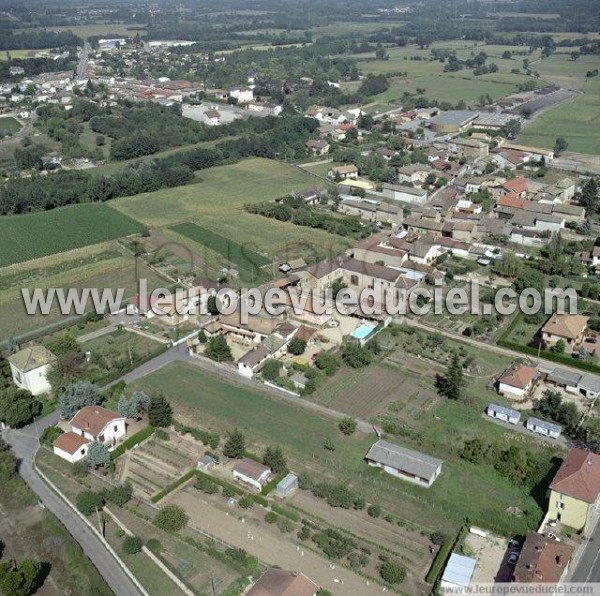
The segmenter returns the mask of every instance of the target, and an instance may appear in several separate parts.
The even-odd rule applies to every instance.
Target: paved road
[[[76,80],[81,81],[85,79],[85,75],[87,68],[88,61],[88,57],[92,50],[91,45],[87,42],[85,42],[80,54],[76,72]]]
[[[571,575],[570,582],[593,583],[600,583],[600,523],[597,523],[593,532],[589,538],[584,550],[580,556],[572,576]]]
[[[187,363],[202,369],[209,374],[224,378],[233,384],[246,386],[270,395],[276,398],[291,402],[300,407],[339,421],[347,415],[345,414],[268,386],[259,381],[240,376],[231,366],[216,363],[204,358],[190,356],[184,344],[170,349],[132,371],[113,383],[122,380],[129,384],[146,376],[173,362],[179,361]],[[368,433],[374,432],[374,426],[366,421],[357,419],[358,428],[362,431]]]
[[[140,592],[127,575],[97,537],[83,521],[67,506],[61,498],[52,491],[36,473],[32,464],[32,458],[38,447],[38,435],[47,427],[57,423],[59,416],[57,412],[53,413],[34,424],[19,430],[9,430],[3,431],[3,436],[20,462],[19,469],[20,474],[28,485],[50,511],[59,519],[69,532],[81,546],[113,592],[119,596],[138,596]]]

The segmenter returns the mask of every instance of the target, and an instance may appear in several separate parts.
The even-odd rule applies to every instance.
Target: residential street
[[[19,460],[19,473],[32,490],[36,493],[40,500],[62,523],[80,545],[114,593],[120,596],[138,596],[140,592],[109,552],[85,524],[44,482],[33,469],[32,458],[38,447],[38,435],[47,427],[53,425],[59,420],[58,412],[53,413],[34,424],[19,430],[11,430],[3,431],[3,436]]]

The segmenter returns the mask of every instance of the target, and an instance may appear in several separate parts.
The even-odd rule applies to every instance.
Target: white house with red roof
[[[522,399],[529,394],[539,377],[538,367],[517,363],[508,368],[498,379],[498,392],[506,397],[510,399]]]
[[[79,461],[87,455],[87,449],[90,443],[97,442],[106,446],[109,450],[113,448],[121,438],[126,435],[126,418],[118,413],[109,410],[100,406],[86,406],[78,411],[69,423],[71,430],[60,435],[53,443],[54,453],[72,463]]]

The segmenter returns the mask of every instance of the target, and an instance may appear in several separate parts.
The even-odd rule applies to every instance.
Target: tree
[[[144,392],[140,391],[135,391],[129,400],[124,394],[119,398],[117,406],[119,413],[123,416],[137,420],[141,419],[144,411],[148,409],[150,400]]]
[[[12,428],[20,428],[32,422],[34,418],[42,412],[42,403],[28,391],[15,387],[11,387],[0,393],[0,420]]]
[[[84,490],[79,493],[76,498],[76,505],[80,512],[87,516],[91,514],[95,511],[101,509],[103,504],[103,500],[100,494],[90,490]]]
[[[131,500],[133,493],[133,487],[131,482],[127,481],[122,484],[106,489],[103,493],[104,498],[110,501],[120,507],[122,507]]]
[[[34,593],[41,587],[44,577],[44,567],[41,562],[30,559],[24,559],[19,562],[9,561],[0,564],[0,591],[5,596],[29,596]]]
[[[198,334],[198,341],[202,344],[206,344],[208,340],[208,338],[206,335],[205,331],[202,329],[201,329]]]
[[[319,369],[324,371],[327,376],[333,376],[336,372],[340,365],[340,360],[336,355],[325,352],[321,352],[315,360],[315,366]]]
[[[288,343],[288,350],[291,354],[295,355],[299,355],[303,354],[306,348],[306,341],[296,337],[295,337]]]
[[[267,359],[262,368],[261,373],[264,379],[269,381],[273,381],[280,377],[281,362],[276,359]]]
[[[158,394],[151,397],[148,409],[148,417],[150,425],[151,425],[157,428],[162,428],[170,426],[172,422],[172,409],[167,399],[162,394]]]
[[[238,458],[242,456],[246,449],[245,438],[242,432],[237,428],[228,434],[228,438],[223,447],[223,453],[226,457],[233,458]]]
[[[123,552],[127,554],[132,555],[137,553],[141,551],[143,545],[142,541],[139,537],[135,536],[127,536],[123,542]]]
[[[551,352],[555,354],[564,354],[566,346],[565,341],[561,339],[560,339],[550,348],[550,352]]]
[[[515,119],[510,119],[503,127],[502,125],[501,131],[504,137],[508,139],[515,139],[519,135],[521,128],[521,124],[519,120]]]
[[[564,137],[558,137],[555,142],[554,148],[554,152],[556,157],[560,156],[563,152],[567,150],[568,146],[568,143]]]
[[[353,368],[360,368],[369,365],[372,360],[372,355],[371,351],[362,346],[357,342],[348,342],[344,347],[342,353],[342,358],[345,364]]]
[[[395,584],[400,583],[404,580],[406,576],[406,572],[404,568],[397,564],[388,561],[384,561],[380,567],[380,574],[383,580],[390,584]]]
[[[579,202],[589,213],[593,214],[598,211],[599,203],[599,188],[597,180],[591,176],[583,185]]]
[[[110,462],[110,454],[106,446],[101,443],[95,441],[89,444],[86,457],[90,465],[96,468],[102,466],[107,466]]]
[[[209,295],[209,296],[207,300],[207,310],[210,315],[215,315],[219,314],[219,310],[217,301],[217,297],[214,295]]]
[[[66,387],[60,395],[58,401],[58,409],[63,419],[71,418],[77,411],[86,406],[99,405],[102,401],[102,396],[99,388],[91,383],[85,382],[77,382]]]
[[[367,512],[369,516],[374,518],[378,518],[380,517],[382,512],[380,506],[375,504],[373,504],[368,507]]]
[[[269,446],[265,451],[262,461],[263,464],[268,467],[276,474],[280,474],[287,471],[287,460],[280,447],[273,447]]]
[[[339,422],[338,426],[341,432],[345,435],[351,435],[356,431],[357,427],[357,422],[353,418],[349,417],[345,417]]]
[[[155,517],[153,522],[157,527],[168,532],[177,532],[183,528],[187,523],[189,519],[184,510],[180,507],[176,505],[167,505],[161,509]]]
[[[465,385],[465,381],[463,377],[463,371],[459,355],[455,352],[452,357],[452,360],[445,374],[446,375],[438,375],[436,381],[436,386],[440,395],[442,395],[450,399],[456,400],[462,397]]]
[[[47,349],[57,356],[70,352],[79,352],[80,350],[79,344],[76,339],[71,333],[68,331],[60,335],[45,342]]]
[[[231,361],[233,358],[231,350],[224,336],[220,335],[215,335],[208,340],[204,353],[208,357],[217,362]]]
[[[335,300],[337,296],[340,291],[347,287],[347,285],[344,281],[342,277],[339,277],[334,280],[331,286],[333,300]]]

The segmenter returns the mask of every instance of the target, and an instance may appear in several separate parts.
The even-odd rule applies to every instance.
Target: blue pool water
[[[376,327],[371,325],[365,324],[361,324],[353,333],[352,331],[351,337],[361,340],[366,338]]]

